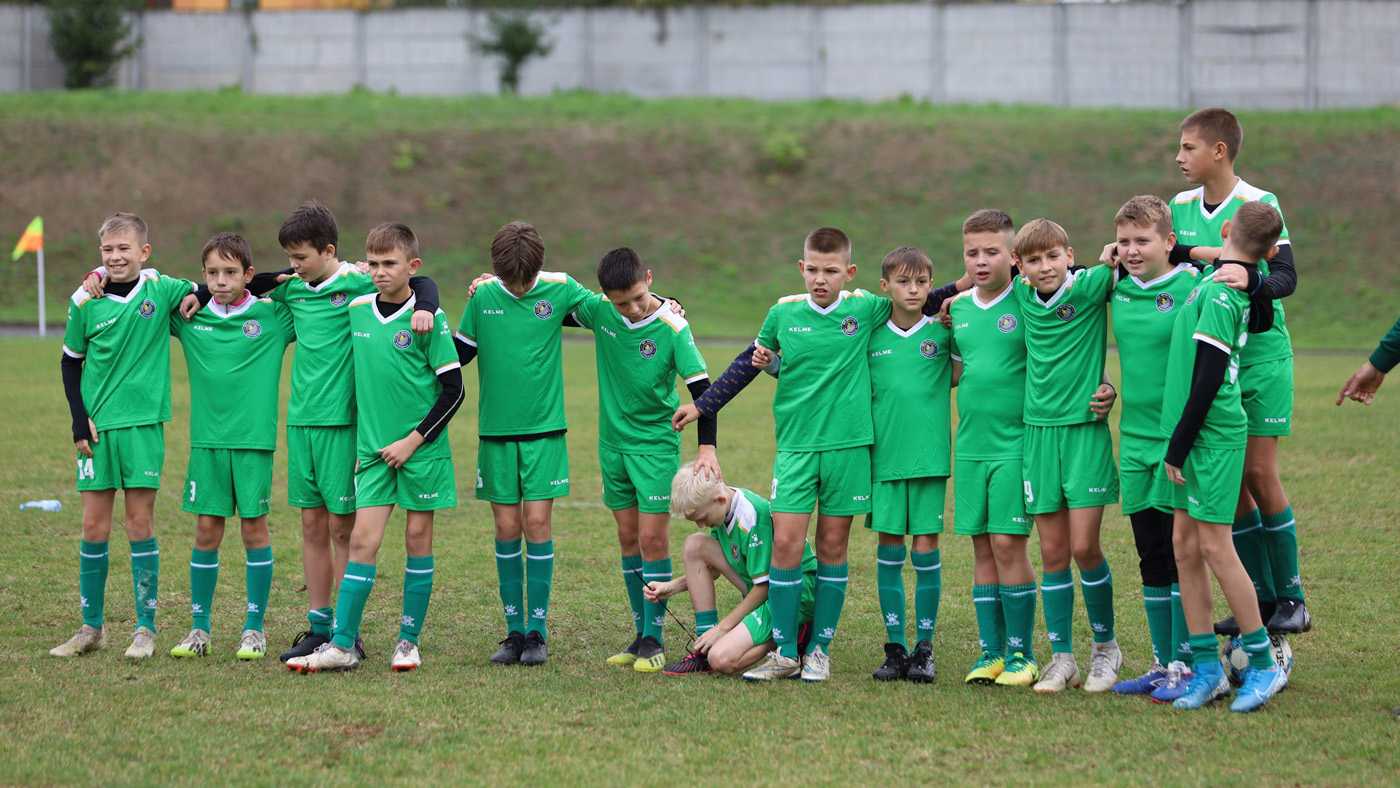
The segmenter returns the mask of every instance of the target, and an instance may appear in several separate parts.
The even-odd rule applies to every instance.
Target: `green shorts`
[[[1023,492],[1022,459],[960,460],[955,462],[954,487],[954,532],[959,535],[976,536],[994,534],[1029,536],[1032,526],[1031,520],[1026,511]]]
[[[1230,526],[1234,523],[1236,506],[1239,498],[1244,465],[1245,449],[1211,449],[1196,447],[1189,452],[1182,471],[1186,481],[1185,485],[1173,485],[1174,508],[1184,510],[1197,521]]]
[[[869,513],[871,509],[871,463],[869,445],[848,448],[809,452],[778,452],[775,458],[770,498],[771,510],[777,512],[809,514],[815,509],[821,514],[837,516],[850,516]]]
[[[1113,456],[1112,441],[1107,422],[1095,422],[1062,426],[1026,426],[1022,461],[1023,489],[1027,513],[1032,515],[1049,514],[1065,509],[1091,508],[1115,503],[1118,498],[1118,478]]]
[[[772,638],[772,613],[769,604],[765,602],[742,618],[742,624],[748,631],[754,645],[762,644]],[[815,605],[816,572],[806,572],[803,576],[803,585],[798,612],[798,623],[799,627],[813,620]]]
[[[287,430],[288,462],[288,501],[291,506],[306,509],[325,508],[333,514],[344,515],[354,513],[356,506],[354,487],[356,452],[356,427],[352,425],[328,426],[298,426],[288,425]]]
[[[603,504],[610,510],[615,511],[636,508],[643,514],[669,514],[671,482],[679,468],[680,463],[678,454],[626,454],[599,447],[599,464],[603,488]]]
[[[408,511],[430,511],[455,507],[457,503],[454,465],[450,456],[427,458],[413,456],[399,469],[390,468],[380,457],[364,459],[358,463],[354,478],[356,508],[396,505]]]
[[[1168,441],[1122,436],[1120,440],[1120,482],[1123,514],[1132,514],[1152,508],[1167,512],[1172,511],[1174,497],[1173,486],[1166,476],[1163,460]]]
[[[89,443],[94,456],[77,455],[76,486],[78,491],[90,491],[140,488],[159,489],[165,450],[162,423],[99,431],[97,441]]]
[[[943,533],[946,489],[948,476],[897,480],[877,481],[872,482],[871,511],[865,520],[866,527],[878,533],[901,535],[924,535]]]
[[[182,504],[183,511],[194,514],[221,517],[238,516],[245,519],[257,518],[268,514],[271,493],[274,451],[268,450],[191,447]]]
[[[1286,358],[1240,368],[1239,375],[1242,403],[1248,419],[1248,436],[1280,437],[1290,435],[1294,393],[1294,381],[1293,358]]]
[[[566,439],[563,434],[533,440],[515,441],[480,440],[478,444],[476,498],[499,504],[515,504],[525,500],[546,500],[568,496],[570,489]]]

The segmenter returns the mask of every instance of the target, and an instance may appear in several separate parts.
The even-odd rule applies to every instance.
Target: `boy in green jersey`
[[[154,504],[164,461],[163,423],[170,419],[169,317],[192,291],[192,283],[141,270],[151,254],[146,223],[133,213],[116,213],[106,219],[98,232],[102,262],[110,279],[103,297],[91,297],[82,287],[73,293],[68,307],[61,371],[72,420],[72,435],[76,450],[76,484],[83,502],[79,589],[83,624],[72,638],[49,651],[53,656],[73,657],[105,646],[104,603],[108,564],[108,545],[116,489],[124,490],[126,531],[130,544],[137,630],[125,656],[141,660],[154,654],[159,562],[153,527]]]
[[[1285,670],[1276,663],[1249,578],[1225,527],[1232,522],[1245,459],[1248,417],[1243,407],[1240,352],[1248,339],[1249,297],[1216,281],[1213,271],[1190,293],[1175,321],[1167,363],[1160,427],[1170,433],[1163,465],[1173,486],[1174,528],[1173,543],[1195,672],[1184,693],[1172,703],[1176,708],[1197,709],[1226,694],[1230,688],[1220,662],[1219,645],[1211,629],[1211,574],[1217,579],[1242,631],[1242,645],[1250,660],[1243,685],[1231,708],[1245,713],[1263,706],[1286,682]],[[1220,230],[1225,243],[1222,258],[1251,268],[1266,255],[1283,230],[1282,216],[1268,204],[1255,201],[1240,206]]]
[[[848,575],[847,548],[852,517],[870,512],[871,477],[870,450],[873,428],[867,349],[870,335],[890,317],[890,301],[861,290],[841,290],[856,273],[848,237],[836,228],[820,228],[807,235],[799,268],[808,292],[783,298],[769,310],[755,343],[745,350],[700,399],[677,410],[672,423],[677,430],[704,414],[714,415],[759,373],[750,357],[759,346],[785,356],[773,404],[777,449],[770,500],[775,532],[771,592],[777,648],[744,675],[754,681],[800,676],[808,682],[826,681],[830,674],[829,650],[845,600]],[[800,662],[796,638],[798,601],[801,583],[801,550],[813,508],[818,510],[816,548],[819,563],[813,637]],[[930,293],[926,310],[935,313],[943,298],[957,290],[956,283]]]
[[[1029,687],[1040,677],[1032,642],[1036,602],[1035,577],[1027,554],[1031,526],[1023,495],[1022,456],[1026,353],[1021,303],[1013,294],[1011,244],[1015,229],[1010,216],[1001,210],[985,209],[972,213],[963,223],[963,260],[974,289],[953,299],[949,307],[954,359],[962,365],[958,385],[958,420],[955,463],[954,533],[972,538],[974,557],[972,593],[982,652],[963,680],[971,684]]]
[[[646,599],[657,604],[684,590],[689,594],[696,616],[696,640],[692,650],[685,658],[665,668],[666,675],[678,676],[714,672],[732,675],[746,670],[774,649],[775,621],[769,602],[773,524],[768,501],[752,491],[726,485],[720,477],[696,462],[681,466],[670,487],[671,512],[710,530],[689,535],[684,544],[685,574],[673,580],[648,585],[644,590]],[[804,539],[800,567],[798,616],[800,631],[809,630],[815,604],[817,558]],[[744,597],[723,619],[717,617],[715,583],[721,577],[733,584]]]
[[[1165,381],[1164,365],[1176,316],[1199,278],[1194,266],[1170,263],[1170,253],[1175,243],[1169,206],[1157,196],[1137,196],[1124,203],[1115,216],[1117,262],[1121,269],[1113,293],[1112,321],[1121,365],[1122,403],[1119,452],[1122,511],[1129,517],[1140,562],[1143,599],[1153,655],[1151,667],[1139,677],[1119,681],[1112,689],[1119,694],[1152,694],[1154,701],[1175,700],[1190,679],[1189,650],[1172,547],[1172,492],[1162,464],[1167,436],[1161,431],[1162,397]]]
[[[1278,473],[1278,439],[1290,433],[1293,392],[1293,354],[1281,299],[1293,293],[1297,277],[1286,223],[1277,242],[1277,251],[1258,268],[1266,277],[1250,279],[1252,338],[1241,354],[1241,386],[1249,437],[1243,483],[1233,528],[1239,555],[1254,582],[1265,622],[1271,633],[1300,633],[1312,627],[1300,579],[1296,519]],[[1221,244],[1223,224],[1246,202],[1260,201],[1281,212],[1276,196],[1237,177],[1234,166],[1244,135],[1236,116],[1224,109],[1208,108],[1189,115],[1181,124],[1180,150],[1175,160],[1187,180],[1198,186],[1178,194],[1172,201],[1173,226],[1181,243],[1209,247]],[[1227,619],[1217,629],[1222,634],[1237,635],[1240,629]]]
[[[371,229],[366,240],[366,260],[377,293],[352,299],[349,309],[349,329],[354,364],[356,423],[354,486],[357,506],[349,558],[336,601],[335,630],[331,641],[307,656],[288,659],[288,668],[301,673],[355,669],[362,660],[355,646],[364,609],[376,577],[376,556],[395,505],[404,509],[407,516],[402,615],[391,667],[394,671],[411,671],[422,665],[418,644],[432,592],[434,566],[432,547],[434,512],[456,506],[455,476],[446,428],[464,398],[460,365],[445,313],[435,309],[433,332],[416,336],[411,327],[416,301],[408,280],[421,267],[418,238],[408,226],[391,222]]]
[[[491,503],[495,532],[495,551],[499,589],[507,632],[492,660],[496,664],[541,665],[547,660],[547,624],[554,560],[551,521],[553,499],[570,493],[562,376],[561,327],[566,317],[594,295],[566,273],[543,271],[545,248],[539,233],[528,223],[516,221],[504,225],[492,239],[491,258],[495,277],[479,282],[463,312],[455,339],[463,365],[476,358],[480,384],[476,497]]]
[[[667,302],[651,292],[652,274],[632,248],[618,248],[603,256],[596,271],[602,292],[577,303],[572,315],[580,325],[593,331],[599,392],[599,460],[603,486],[603,502],[616,518],[623,574],[636,634],[630,645],[607,660],[611,664],[646,673],[660,672],[665,664],[663,635],[666,601],[644,598],[643,588],[672,580],[668,532],[671,482],[679,467],[679,437],[668,421],[678,405],[675,380],[682,377],[695,399],[710,386],[705,361],[696,346],[687,322]],[[715,420],[709,417],[700,426],[696,469],[722,479],[715,453]]]
[[[170,653],[172,657],[206,657],[210,642],[212,604],[219,571],[219,550],[227,517],[239,516],[245,553],[247,606],[237,658],[244,660],[261,659],[266,653],[264,621],[274,567],[267,522],[270,501],[282,365],[286,346],[295,339],[292,316],[287,306],[253,296],[246,288],[254,273],[250,246],[242,236],[221,232],[208,240],[201,253],[204,281],[213,298],[188,321],[172,316],[169,330],[180,340],[187,364],[190,386],[190,454],[181,508],[197,517],[190,567],[192,630]]]
[[[1081,583],[1094,642],[1085,690],[1098,693],[1110,689],[1116,681],[1122,657],[1115,638],[1111,573],[1099,541],[1104,506],[1117,501],[1118,483],[1110,433],[1105,419],[1117,394],[1104,375],[1108,299],[1116,272],[1107,266],[1072,270],[1073,251],[1063,227],[1047,219],[1035,219],[1021,227],[1014,240],[1013,252],[1023,278],[1012,287],[1021,309],[1026,347],[1023,478],[1026,511],[1034,517],[1040,537],[1044,577],[1041,588],[1052,657],[1033,689],[1050,694],[1081,684],[1072,646],[1073,580],[1069,566],[1072,557],[1080,569]]]

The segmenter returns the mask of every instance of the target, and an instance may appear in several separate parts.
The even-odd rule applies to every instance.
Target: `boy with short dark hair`
[[[190,567],[192,630],[169,654],[178,658],[207,656],[211,635],[211,611],[219,570],[219,552],[227,517],[239,516],[246,557],[246,614],[237,655],[240,660],[260,659],[267,653],[263,623],[274,569],[267,520],[271,491],[282,363],[287,344],[295,340],[292,315],[285,305],[254,297],[246,288],[254,273],[251,249],[244,237],[231,233],[219,233],[208,239],[201,253],[204,281],[213,298],[188,321],[172,316],[169,330],[180,340],[188,370],[190,389],[190,452],[182,508],[197,517]]]

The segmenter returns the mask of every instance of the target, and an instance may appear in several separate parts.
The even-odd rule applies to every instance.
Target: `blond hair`
[[[1165,238],[1172,233],[1172,220],[1169,207],[1162,199],[1154,195],[1139,195],[1128,200],[1118,211],[1114,218],[1115,225],[1131,224],[1137,227],[1154,227],[1161,237]]]
[[[698,471],[692,462],[682,465],[673,477],[671,487],[670,513],[683,518],[687,512],[693,512],[705,504],[724,494],[726,486],[721,478],[706,472]]]
[[[1024,224],[1015,235],[1012,246],[1013,254],[1020,258],[1047,251],[1056,247],[1070,247],[1067,233],[1060,224],[1045,218],[1036,218]]]
[[[148,226],[137,214],[126,212],[116,212],[105,219],[99,229],[98,234],[99,241],[108,234],[126,231],[132,232],[138,237],[140,244],[145,244],[148,239]]]

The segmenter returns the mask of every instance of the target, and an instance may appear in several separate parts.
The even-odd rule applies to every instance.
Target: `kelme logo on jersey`
[[[927,358],[932,359],[938,355],[939,347],[936,341],[932,340],[925,340],[920,343],[919,350],[922,355]]]
[[[406,330],[401,330],[396,332],[393,338],[393,344],[400,349],[407,349],[412,343],[412,335],[410,331]]]
[[[997,322],[997,328],[1003,333],[1010,333],[1016,329],[1018,325],[1018,321],[1015,315],[1011,314],[1005,314],[1000,317]]]
[[[245,337],[252,339],[257,337],[261,334],[262,330],[259,320],[247,320],[242,327],[242,331]]]
[[[1164,313],[1169,312],[1174,308],[1175,304],[1174,297],[1169,293],[1161,293],[1156,297],[1155,302],[1157,311]]]
[[[1070,320],[1076,315],[1077,311],[1073,304],[1064,304],[1056,308],[1055,315],[1061,320],[1066,322]]]
[[[640,342],[639,347],[640,355],[644,358],[649,359],[655,356],[657,349],[656,343],[650,339],[645,339]]]
[[[339,307],[344,305],[348,300],[348,295],[343,292],[338,292],[331,295],[329,299],[330,304],[334,307]]]
[[[144,318],[150,318],[154,316],[156,312],[156,305],[151,299],[144,299],[139,307],[139,314]]]
[[[858,320],[852,316],[848,316],[842,321],[840,326],[842,333],[848,336],[853,336],[858,332],[859,328]]]
[[[553,307],[550,301],[545,299],[541,299],[534,304],[533,311],[536,317],[540,319],[548,319],[553,313]]]

